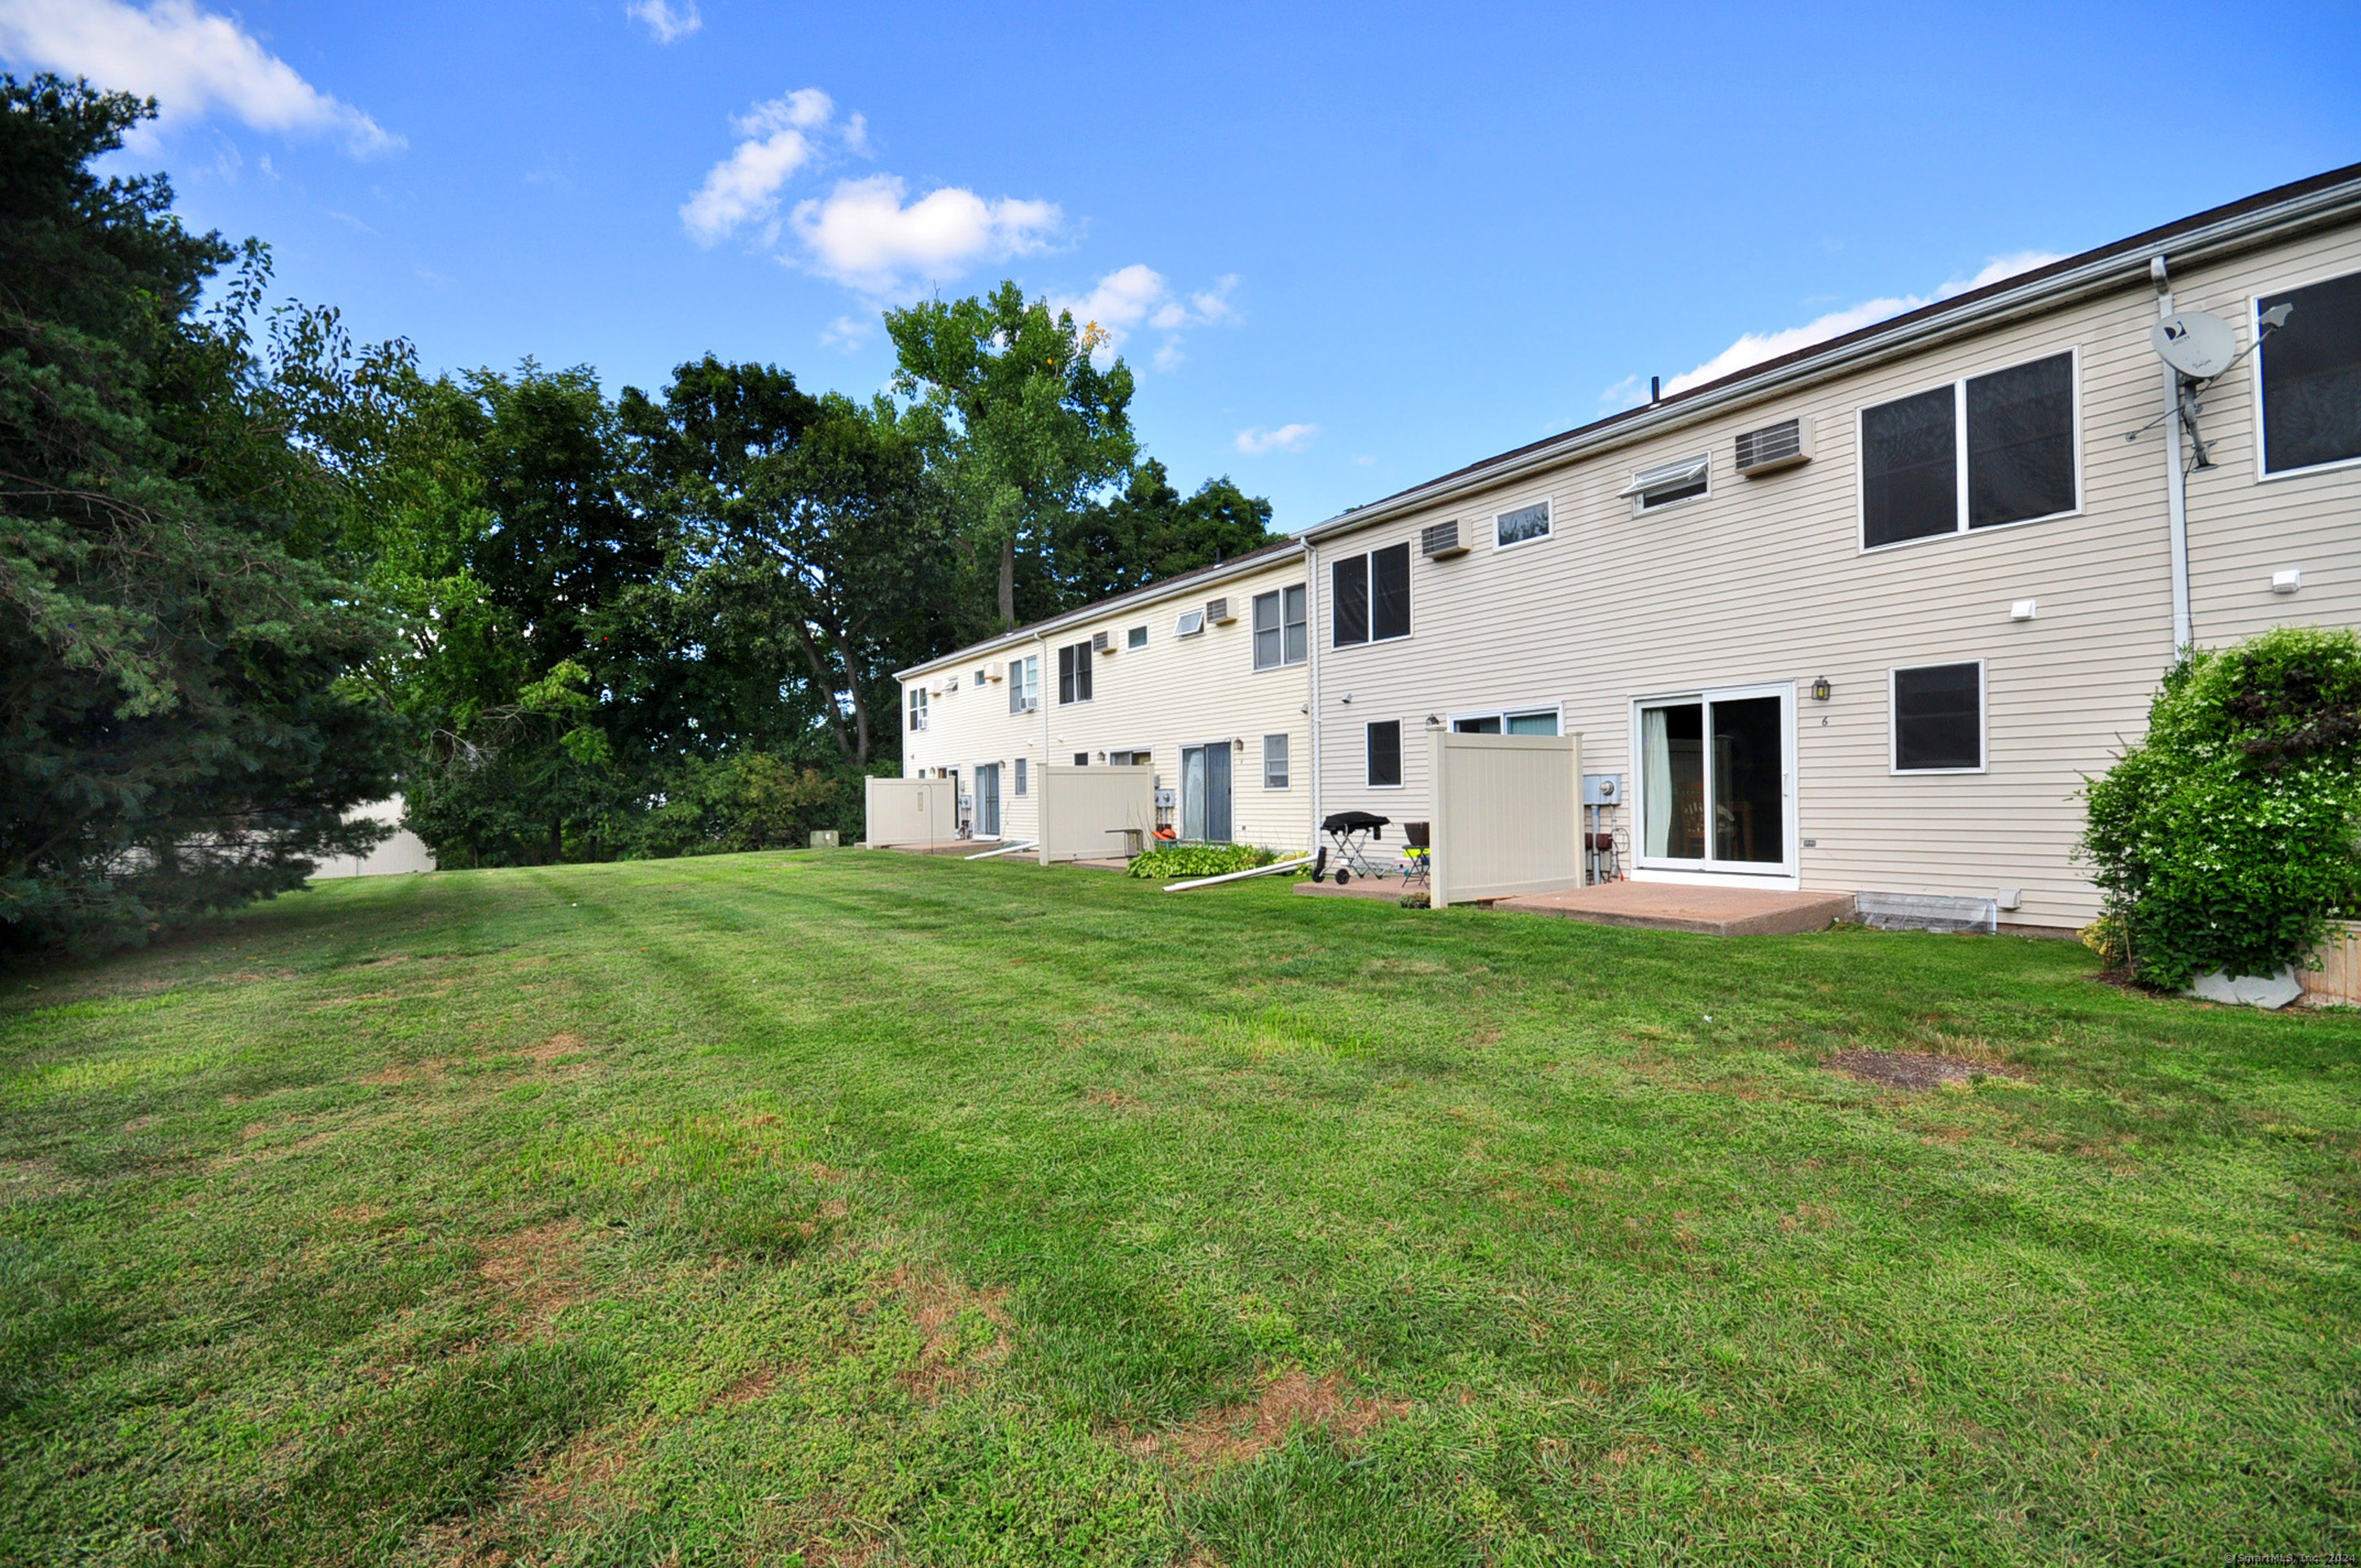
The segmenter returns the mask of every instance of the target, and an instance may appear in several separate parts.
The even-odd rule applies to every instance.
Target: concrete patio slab
[[[1548,915],[1607,925],[1688,931],[1724,936],[1795,934],[1822,929],[1854,912],[1854,897],[1849,894],[1806,893],[1626,881],[1546,894],[1500,899],[1493,908]]]
[[[1352,883],[1340,886],[1329,882],[1295,883],[1293,891],[1299,894],[1332,897],[1356,897],[1398,902],[1405,891],[1424,891],[1425,883],[1414,883],[1408,887],[1398,878],[1377,880],[1356,878]]]

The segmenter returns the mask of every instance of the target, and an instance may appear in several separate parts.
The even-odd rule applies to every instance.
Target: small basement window
[[[1984,769],[1983,663],[1980,661],[1941,665],[1895,668],[1892,674],[1893,772],[1898,773],[1972,773]]]
[[[1401,726],[1399,719],[1369,723],[1367,728],[1367,783],[1371,787],[1400,787],[1402,782],[1401,761]]]
[[[1709,492],[1709,455],[1700,455],[1639,471],[1619,495],[1631,499],[1635,515],[1681,501],[1707,496]]]
[[[2282,327],[2262,341],[2257,369],[2263,434],[2263,473],[2276,475],[2361,459],[2361,272],[2257,299],[2252,330],[2260,333],[2259,314],[2281,304],[2293,307]]]

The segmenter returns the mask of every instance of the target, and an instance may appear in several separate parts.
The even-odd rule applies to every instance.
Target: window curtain
[[[1667,712],[1662,708],[1642,709],[1642,780],[1645,853],[1653,858],[1668,856],[1673,819],[1673,780]]]

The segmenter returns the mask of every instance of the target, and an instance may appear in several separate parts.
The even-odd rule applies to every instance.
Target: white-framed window
[[[1405,637],[1410,633],[1410,545],[1406,543],[1338,559],[1332,565],[1332,645],[1338,647]]]
[[[1012,714],[1038,709],[1040,698],[1040,677],[1039,654],[1010,659],[1008,664],[1009,710]]]
[[[1450,729],[1460,733],[1527,734],[1554,736],[1560,733],[1561,711],[1558,705],[1455,712],[1450,717]]]
[[[1058,650],[1059,681],[1059,704],[1064,706],[1090,702],[1093,698],[1093,672],[1092,663],[1093,643],[1086,641],[1062,646]]]
[[[1862,550],[2073,514],[2081,509],[2079,348],[2047,356],[1858,411]]]
[[[1400,720],[1370,722],[1367,727],[1367,783],[1370,788],[1400,788],[1402,784],[1402,726]]]
[[[972,685],[978,688],[983,687],[987,684],[988,676],[986,668],[979,667],[972,672]]]
[[[2361,271],[2255,297],[2251,302],[2249,341],[2261,337],[2255,367],[2259,477],[2275,477],[2361,462]],[[2262,313],[2283,305],[2291,308],[2281,327],[2262,338]]]
[[[1126,647],[1131,650],[1139,650],[1148,647],[1149,639],[1149,629],[1145,626],[1130,628],[1126,636]]]
[[[1307,618],[1307,588],[1302,586],[1292,586],[1255,597],[1251,602],[1253,635],[1253,669],[1261,670],[1304,663],[1308,655]]]
[[[1635,515],[1709,495],[1710,455],[1702,454],[1638,470],[1618,495],[1630,499]]]
[[[1272,733],[1263,737],[1263,756],[1264,787],[1268,790],[1285,790],[1290,788],[1290,737],[1285,733]]]
[[[1127,751],[1110,751],[1106,757],[1110,765],[1126,766],[1143,766],[1151,764],[1152,753],[1149,750],[1131,750]]]
[[[907,688],[908,718],[906,728],[909,732],[924,731],[928,727],[928,691],[923,684],[916,684]]]
[[[1497,513],[1494,518],[1495,548],[1506,548],[1548,537],[1552,530],[1551,504],[1547,498]]]
[[[1027,795],[1028,792],[1028,759],[1021,756],[1015,760],[1014,784],[1013,794],[1017,796]]]
[[[1984,662],[1977,660],[1938,664],[1894,667],[1890,673],[1891,773],[1971,773],[1986,772],[1987,741]]]
[[[1176,619],[1175,636],[1183,638],[1202,634],[1206,627],[1205,613],[1202,607],[1182,610]]]

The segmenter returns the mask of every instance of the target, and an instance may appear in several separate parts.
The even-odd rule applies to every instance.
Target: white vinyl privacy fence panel
[[[956,838],[957,782],[950,780],[870,778],[866,782],[866,813],[863,843],[879,847],[929,844],[951,841]]]
[[[1580,736],[1477,734],[1429,730],[1433,817],[1430,825],[1432,901],[1434,906],[1561,890],[1582,885]]]
[[[1126,828],[1137,832],[1145,841],[1155,826],[1154,795],[1156,770],[1150,766],[1076,766],[1052,764],[1042,768],[1037,786],[1040,793],[1039,861],[1046,865],[1053,861],[1120,857],[1127,852]]]

